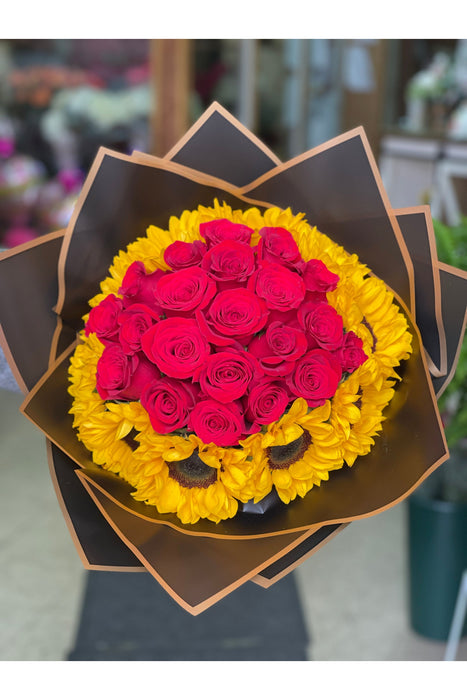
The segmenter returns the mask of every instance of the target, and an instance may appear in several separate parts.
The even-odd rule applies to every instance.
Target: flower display
[[[122,571],[147,570],[184,609],[196,616],[249,580],[268,588],[348,525],[399,503],[449,456],[436,400],[453,377],[465,327],[466,272],[438,263],[428,207],[393,211],[362,129],[353,130],[284,164],[225,110],[214,103],[164,159],[136,152],[128,156],[101,148],[85,182],[66,230],[50,234],[0,255],[0,341],[26,399],[21,410],[46,436],[51,476],[71,535],[85,568]]]
[[[216,522],[236,515],[239,502],[259,502],[273,490],[285,504],[329,479],[329,472],[354,463],[356,456],[369,452],[384,419],[383,411],[393,395],[398,366],[411,354],[411,336],[406,319],[383,282],[371,276],[364,265],[306,222],[305,217],[280,208],[236,210],[216,202],[170,219],[170,230],[150,226],[145,237],[130,244],[125,252],[120,252],[94,299],[70,366],[72,412],[80,440],[91,450],[94,462],[120,475],[135,488],[133,497],[157,508],[158,512],[175,512],[183,523],[195,523],[202,517]]]

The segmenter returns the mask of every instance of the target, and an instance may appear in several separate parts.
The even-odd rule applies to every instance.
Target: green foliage
[[[446,437],[450,448],[458,448],[467,437],[467,342],[464,338],[455,374],[452,380],[443,394],[440,398],[439,406],[445,425]],[[448,264],[467,271],[467,217],[463,217],[461,223],[456,226],[450,227],[436,220],[433,221],[439,259]]]

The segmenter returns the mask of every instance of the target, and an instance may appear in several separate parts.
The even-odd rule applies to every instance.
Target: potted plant
[[[454,378],[440,398],[439,405],[450,453],[450,459],[430,476],[414,493],[408,500],[409,516],[409,577],[410,619],[412,628],[423,636],[440,640],[447,640],[463,571],[467,569],[467,341],[463,342]],[[439,259],[458,268],[467,269],[467,217],[458,226],[450,227],[438,221],[434,221]],[[463,626],[462,636],[467,636],[467,619]]]

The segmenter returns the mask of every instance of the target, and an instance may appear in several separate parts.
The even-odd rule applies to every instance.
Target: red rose
[[[211,277],[220,282],[234,281],[240,284],[246,282],[255,269],[255,258],[253,249],[249,245],[236,241],[226,240],[212,247],[202,260],[201,266]]]
[[[133,354],[141,349],[141,337],[155,322],[159,320],[159,316],[146,305],[142,304],[133,304],[120,313],[119,318],[120,325],[119,334],[119,341],[122,348],[126,354]]]
[[[201,236],[205,239],[209,247],[213,246],[225,240],[233,240],[249,244],[254,230],[240,223],[234,223],[226,219],[219,219],[208,222],[201,223],[199,228]]]
[[[111,345],[106,347],[98,361],[96,371],[96,387],[100,397],[104,400],[112,399],[135,400],[139,398],[142,390],[147,384],[160,376],[158,369],[143,356],[131,355],[127,356],[119,345]]]
[[[237,403],[222,403],[213,399],[209,399],[198,402],[190,414],[188,428],[196,433],[196,434],[205,444],[213,443],[219,446],[223,447],[235,445],[245,432],[245,425],[242,411]]]
[[[261,237],[258,246],[258,258],[267,262],[278,263],[298,270],[302,268],[304,262],[297,244],[292,235],[288,230],[280,227],[264,227],[258,232]]]
[[[313,292],[326,292],[333,291],[337,286],[340,277],[336,274],[332,273],[322,261],[318,259],[312,259],[306,263],[302,273],[306,289]]]
[[[308,350],[308,344],[304,333],[300,329],[278,322],[274,322],[269,324],[266,330],[266,339],[273,354],[279,356],[284,360],[293,361],[302,356]]]
[[[149,384],[160,378],[160,372],[158,369],[142,352],[138,352],[134,357],[137,357],[138,363],[131,377],[129,384],[122,394],[122,398],[129,400],[139,400],[142,393]]]
[[[334,354],[341,366],[343,371],[346,372],[351,373],[366,361],[368,357],[363,350],[363,341],[352,331],[344,334],[343,344]]]
[[[182,379],[191,377],[196,369],[204,364],[210,352],[210,346],[201,333],[196,321],[186,318],[174,317],[161,321],[150,328],[142,337],[142,349],[150,361],[155,363],[162,373],[175,378]]]
[[[281,357],[273,353],[267,340],[265,333],[260,336],[254,337],[248,346],[248,351],[257,359],[262,370],[268,376],[284,377],[292,371],[294,367],[294,362],[290,361],[286,361]]]
[[[192,242],[176,241],[168,246],[164,252],[164,260],[168,266],[174,270],[179,270],[198,265],[201,261],[207,249],[205,244],[201,240],[196,240]]]
[[[273,381],[268,378],[265,378],[253,386],[248,395],[246,404],[247,408],[245,416],[252,424],[251,432],[258,432],[261,425],[267,425],[279,419],[284,414],[290,400],[289,393],[286,388],[281,382]]]
[[[124,277],[120,288],[119,293],[123,295],[125,305],[140,303],[148,305],[152,309],[158,311],[159,310],[154,294],[158,280],[166,273],[159,269],[148,275],[144,265],[141,261],[136,261],[129,266]]]
[[[100,397],[104,400],[111,399],[120,398],[122,393],[130,383],[131,376],[138,363],[137,357],[131,356],[127,356],[118,345],[111,345],[105,348],[97,363],[96,372],[96,387]]]
[[[341,346],[343,342],[343,322],[342,318],[333,307],[326,302],[306,302],[298,310],[297,317],[302,327],[320,347],[330,350],[335,350]]]
[[[201,390],[210,397],[222,402],[230,402],[240,398],[245,394],[250,383],[256,378],[262,375],[258,362],[250,353],[244,351],[226,350],[210,355],[207,359],[206,363],[198,374],[194,377],[200,384]]]
[[[253,276],[250,280],[249,285],[249,289],[255,290],[257,295],[264,299],[268,308],[283,312],[287,312],[298,307],[302,302],[305,296],[305,287],[302,279],[299,274],[290,270],[282,265],[274,263],[266,263]]]
[[[292,334],[288,339],[286,330],[281,342],[280,336],[275,329],[279,327],[288,328],[280,323],[276,322],[268,326],[267,332],[259,336],[255,336],[248,346],[248,351],[257,359],[262,370],[269,376],[284,377],[290,373],[294,367],[295,355],[298,357],[306,352],[308,345],[305,337],[301,331],[297,332],[304,337],[294,345],[294,338],[293,333],[296,329],[291,329]],[[288,346],[290,350],[290,357],[287,357],[287,351],[280,355],[276,350],[285,350]],[[299,351],[303,344],[304,339],[305,345],[303,352]],[[271,335],[273,341],[271,346]],[[293,348],[296,349],[294,353]]]
[[[147,412],[152,426],[157,433],[166,434],[186,426],[188,421],[189,414],[195,405],[196,395],[192,384],[167,377],[163,377],[148,385],[142,393],[140,402]]]
[[[206,313],[206,319],[216,337],[215,344],[218,340],[218,335],[223,336],[234,337],[238,340],[258,332],[266,325],[268,314],[265,302],[252,292],[244,288],[226,290],[217,294]]]
[[[204,270],[196,266],[166,274],[158,280],[155,292],[156,299],[161,308],[172,315],[174,313],[189,313],[198,308],[202,309],[210,302],[216,292],[216,284],[207,274]]]
[[[120,324],[119,323],[119,315],[123,308],[122,300],[117,297],[113,294],[109,294],[95,307],[91,309],[88,320],[85,327],[85,333],[87,337],[93,331],[104,345],[110,342],[117,342]]]
[[[294,396],[305,398],[310,407],[322,405],[327,399],[333,398],[342,375],[341,367],[331,353],[319,348],[310,351],[296,362],[295,369],[286,379],[288,385]]]

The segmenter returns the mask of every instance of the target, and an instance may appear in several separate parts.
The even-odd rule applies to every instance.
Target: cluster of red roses
[[[182,428],[196,433],[203,442],[226,446],[235,445],[243,437],[280,418],[297,397],[305,397],[310,407],[319,406],[333,396],[344,372],[351,373],[367,359],[360,339],[352,332],[344,332],[342,318],[327,301],[326,293],[336,288],[339,278],[319,260],[304,261],[291,232],[279,227],[262,227],[258,246],[250,245],[253,230],[246,226],[221,219],[200,224],[200,233],[205,241],[175,242],[166,248],[163,259],[171,269],[147,273],[142,262],[135,262],[129,266],[119,291],[121,298],[111,294],[90,311],[85,334],[94,332],[105,347],[97,365],[96,382],[97,391],[103,400],[139,400],[148,413],[154,430],[163,435]]]

